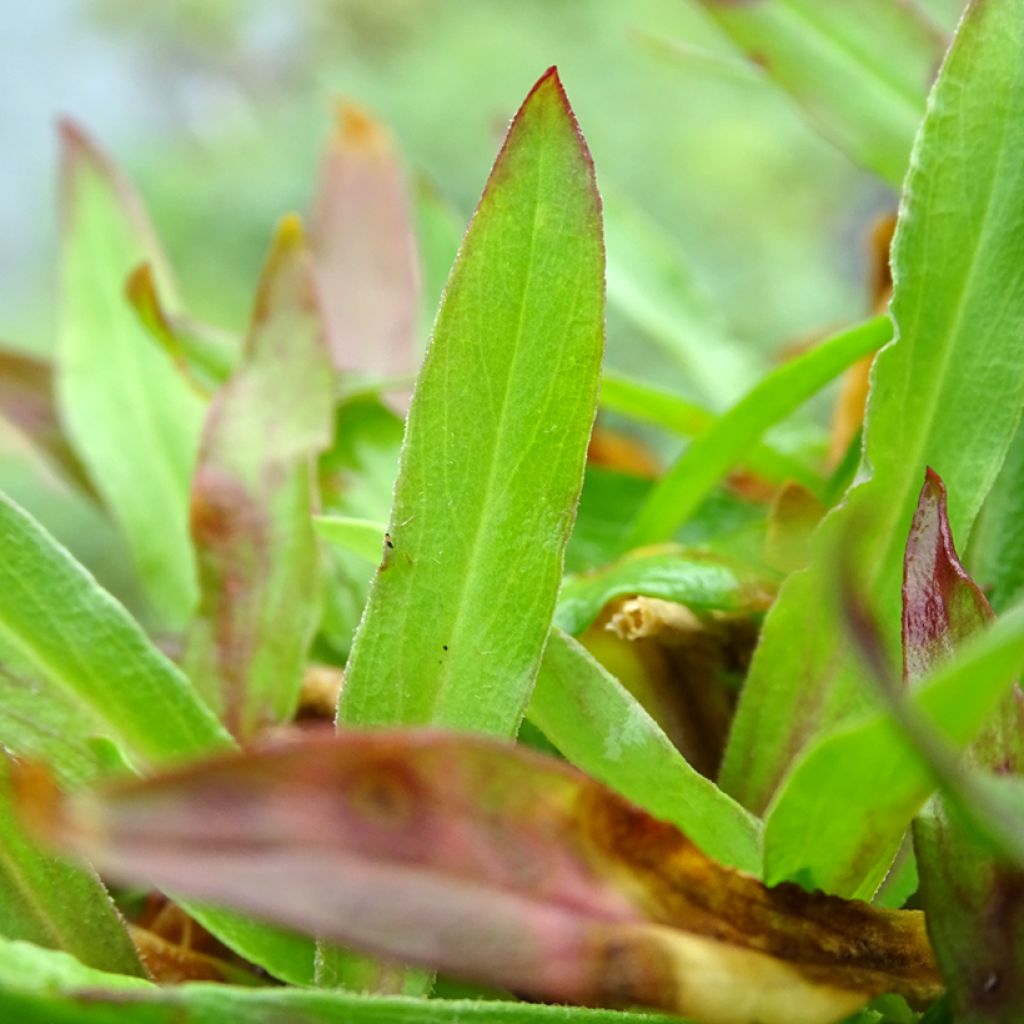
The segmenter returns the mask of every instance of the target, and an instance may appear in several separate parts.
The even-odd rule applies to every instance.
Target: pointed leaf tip
[[[289,213],[282,217],[278,225],[275,237],[274,246],[275,250],[282,251],[298,249],[305,245],[305,237],[301,219],[297,213]]]
[[[336,122],[334,140],[335,147],[349,149],[360,149],[374,151],[386,149],[388,142],[387,133],[381,124],[365,109],[345,99],[338,99],[335,104],[335,118]]]

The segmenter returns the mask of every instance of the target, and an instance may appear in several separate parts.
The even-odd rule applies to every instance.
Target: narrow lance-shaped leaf
[[[818,554],[808,571],[790,577],[768,617],[736,717],[721,777],[724,786],[751,809],[762,810],[796,755],[811,739],[864,704],[858,668],[835,618],[833,565],[837,548],[844,545],[849,560],[863,568],[863,583],[873,618],[883,627],[890,658],[898,658],[902,554],[925,465],[934,466],[949,486],[951,530],[964,543],[1013,437],[1024,405],[1024,362],[1019,357],[1024,328],[1024,202],[1016,173],[1024,158],[1024,76],[1018,73],[1024,49],[1024,25],[1013,2],[991,0],[970,6],[933,92],[906,188],[893,250],[894,292],[892,310],[899,338],[876,357],[865,431],[865,448],[860,480],[818,531]]]
[[[367,724],[435,722],[510,736],[521,721],[548,633],[561,575],[564,549],[573,519],[594,412],[603,337],[603,260],[599,204],[590,159],[554,69],[538,82],[513,122],[452,273],[409,414],[387,544],[350,659],[339,709],[340,722]]]
[[[349,104],[339,104],[336,133],[323,164],[321,180],[310,217],[311,242],[322,295],[331,351],[336,367],[367,374],[394,375],[412,371],[418,362],[417,326],[419,294],[419,271],[409,203],[393,143],[384,129],[362,111]]]
[[[206,1024],[229,1021],[233,1024],[384,1024],[421,1024],[427,1019],[433,1024],[678,1024],[677,1017],[496,1000],[466,999],[432,999],[428,1004],[415,1000],[338,992],[320,992],[288,987],[241,987],[219,984],[156,986],[143,980],[88,968],[69,955],[40,948],[29,943],[0,939],[0,1018],[25,1024]]]
[[[109,161],[73,125],[62,126],[62,220],[61,311],[56,371],[59,405],[67,430],[95,485],[128,540],[142,582],[162,627],[182,628],[193,608],[197,590],[187,524],[188,492],[202,418],[202,402],[166,355],[151,342],[125,297],[125,278],[143,260],[153,264],[167,294],[173,295],[159,248],[139,199]]]
[[[737,403],[700,434],[667,471],[648,496],[631,523],[623,545],[629,547],[669,540],[699,507],[730,469],[745,458],[766,430],[789,415],[853,363],[874,351],[891,338],[892,328],[888,317],[880,316],[824,340],[808,352],[783,365],[761,380]]]
[[[13,806],[9,784],[9,765],[6,757],[0,754],[0,934],[6,939],[23,939],[51,949],[65,950],[92,967],[138,976],[144,973],[124,923],[98,877],[87,867],[73,864],[42,850],[24,831]]]
[[[857,162],[898,187],[903,179],[918,123],[923,115],[928,88],[945,46],[945,37],[916,3],[887,0],[844,0],[840,3],[822,3],[817,0],[751,0],[742,4],[731,0],[702,0],[704,8],[745,53],[799,104],[813,125]]]
[[[205,427],[192,491],[191,523],[198,561],[201,593],[199,612],[189,634],[184,663],[195,684],[240,738],[248,738],[262,727],[291,719],[297,704],[306,652],[319,618],[319,555],[312,521],[314,459],[330,442],[333,415],[333,373],[320,315],[311,262],[297,218],[287,218],[281,223],[259,287],[248,337],[239,368],[214,399]]]
[[[569,761],[652,814],[679,827],[704,852],[716,860],[757,875],[761,868],[760,822],[694,769],[637,700],[574,639],[555,627],[549,638],[528,711],[528,718]]]
[[[230,745],[230,738],[178,668],[156,649],[124,609],[33,520],[0,495],[0,743],[15,754],[42,758],[56,767],[62,779],[70,783],[102,773],[123,760],[116,744],[133,759],[153,763],[173,762]]]
[[[944,794],[931,800],[914,824],[914,843],[918,861],[922,899],[927,910],[929,931],[959,1020],[980,1024],[1011,1024],[1018,1019],[1024,999],[1024,982],[1018,968],[1024,954],[1024,921],[1014,908],[1024,884],[1022,870],[1002,862],[977,838]],[[954,549],[946,512],[946,495],[941,480],[929,472],[907,548],[903,596],[904,675],[909,685],[916,686],[931,667],[949,656],[961,642],[989,623],[994,616],[986,598],[962,567]],[[1017,776],[1024,770],[1024,702],[1015,686],[968,750],[966,765]]]
[[[182,890],[367,948],[549,1000],[661,1008],[717,1024],[827,1024],[852,1011],[874,994],[895,989],[920,1006],[941,992],[919,912],[891,912],[787,887],[772,890],[703,856],[688,839],[558,761],[489,740],[425,731],[378,731],[311,738],[186,769],[166,777],[78,796],[52,821],[53,832],[116,876]]]

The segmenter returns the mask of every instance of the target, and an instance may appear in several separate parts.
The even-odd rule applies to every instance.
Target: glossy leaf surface
[[[514,733],[524,712],[551,621],[593,417],[603,339],[603,262],[599,202],[588,154],[555,72],[542,77],[513,123],[454,268],[410,410],[389,531],[391,543],[378,570],[348,667],[338,720],[349,723],[435,722],[503,734]]]
[[[204,431],[191,497],[191,527],[197,555],[201,593],[200,606],[189,635],[184,664],[193,681],[238,737],[247,738],[265,726],[290,721],[296,708],[307,649],[319,619],[320,558],[313,523],[315,458],[330,442],[333,419],[333,373],[314,284],[313,269],[297,220],[285,219],[278,232],[256,298],[251,327],[239,367],[213,400]]]
[[[165,283],[168,276],[154,234],[137,196],[103,154],[75,127],[64,124],[62,138],[61,314],[56,368],[59,406],[71,439],[92,480],[128,540],[139,573],[161,625],[174,629],[184,626],[196,599],[195,574],[188,532],[188,491],[202,420],[202,402],[167,356],[152,343],[125,297],[125,281],[139,262],[149,261]]]
[[[677,602],[695,610],[739,611],[757,613],[767,610],[774,596],[774,581],[729,559],[676,545],[666,545],[635,551],[608,566],[567,578],[561,589],[555,619],[558,626],[577,636],[596,619],[604,607],[616,598],[638,594]]]
[[[857,666],[836,624],[833,565],[839,548],[860,571],[873,619],[881,624],[891,659],[898,658],[902,554],[925,466],[932,466],[947,483],[951,530],[965,545],[981,504],[1002,463],[1024,406],[1024,364],[1019,357],[1024,321],[1024,205],[1016,171],[1024,159],[1024,76],[1018,75],[1024,32],[1013,3],[990,2],[971,5],[933,92],[907,184],[893,250],[894,291],[891,309],[899,337],[876,358],[866,424],[864,459],[859,480],[818,532],[819,551],[809,570],[790,577],[768,617],[736,719],[721,778],[726,788],[753,810],[763,809],[796,755],[819,733],[864,706],[864,692]]]

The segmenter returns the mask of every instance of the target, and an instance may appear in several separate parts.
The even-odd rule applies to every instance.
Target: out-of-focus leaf
[[[872,616],[883,628],[890,659],[897,660],[902,555],[924,467],[933,466],[949,487],[952,531],[965,544],[979,508],[999,470],[1024,408],[1024,363],[1019,356],[1024,329],[1024,204],[1016,169],[1024,160],[1024,77],[1017,75],[1024,39],[1024,26],[1012,4],[994,2],[971,5],[935,87],[907,185],[893,251],[894,291],[892,310],[899,338],[876,357],[860,480],[816,534],[820,549],[809,570],[789,577],[768,617],[737,714],[721,778],[726,789],[755,811],[764,808],[792,761],[811,739],[864,705],[861,671],[839,630],[833,608],[835,550],[845,545],[848,561],[862,569],[862,583]]]
[[[994,609],[1000,613],[1015,604],[1024,596],[1024,428],[1016,435],[982,512],[972,542],[969,561],[973,574],[983,587]]]
[[[717,417],[705,408],[674,393],[640,381],[605,371],[602,376],[599,402],[601,409],[619,413],[629,418],[657,425],[686,438],[691,438],[710,428]],[[797,481],[816,493],[822,486],[822,480],[796,459],[784,452],[759,442],[749,450],[745,462],[751,470],[767,480],[781,483],[790,480]]]
[[[122,536],[105,516],[95,500],[87,496],[58,469],[50,458],[13,424],[0,417],[0,491],[26,510],[98,578],[102,585],[131,607],[142,606],[144,601]]]
[[[362,394],[341,401],[337,409],[333,446],[321,457],[319,470],[321,499],[324,511],[333,515],[386,523],[390,512],[403,429],[401,420],[374,395]],[[339,545],[332,545],[326,567],[329,582],[325,590],[325,611],[321,630],[341,657],[347,656],[355,629],[364,609],[374,569],[380,558],[383,545],[382,538],[369,564],[364,557],[345,550]]]
[[[191,380],[198,392],[204,396],[221,384],[230,376],[235,364],[237,346],[230,335],[181,315],[173,315],[166,310],[161,302],[151,264],[143,263],[133,270],[126,283],[126,295],[143,325],[155,341],[160,344],[182,373]]]
[[[762,612],[768,608],[774,595],[774,580],[721,556],[690,550],[677,545],[665,545],[660,547],[635,551],[606,567],[570,577],[563,582],[554,619],[561,628],[577,636],[596,619],[604,607],[616,598],[638,594],[681,603],[695,610]]]
[[[76,127],[62,125],[62,215],[61,312],[56,373],[61,416],[91,478],[128,541],[147,594],[162,627],[183,627],[196,600],[195,572],[188,533],[188,491],[202,419],[202,402],[166,355],[151,342],[125,296],[125,279],[140,262],[150,261],[166,295],[174,297],[158,246],[138,197],[110,163]]]
[[[386,534],[385,524],[370,520],[340,516],[317,516],[314,521],[315,528],[320,535],[332,543],[359,556],[372,564],[377,564],[384,550]]]
[[[888,317],[881,316],[824,340],[808,352],[783,365],[765,377],[711,427],[698,436],[651,491],[632,523],[624,546],[631,547],[668,540],[698,507],[729,469],[741,461],[769,427],[783,419],[859,358],[876,350],[891,337],[892,327]]]
[[[678,1024],[678,1017],[489,1000],[419,1000],[280,988],[253,989],[219,984],[186,984],[159,988],[143,980],[87,967],[67,954],[43,949],[30,943],[0,939],[0,1018],[22,1024],[226,1024],[423,1024],[426,1020],[433,1024]]]
[[[47,759],[67,783],[93,776],[117,757],[111,740],[141,762],[168,763],[230,745],[230,738],[181,673],[148,639],[126,611],[25,513],[0,496],[0,714],[0,742],[13,753]]]
[[[26,940],[48,948],[65,950],[93,968],[141,976],[144,972],[125,926],[98,877],[87,867],[74,865],[40,849],[24,832],[11,800],[7,758],[0,753],[0,934],[6,939]]]
[[[445,200],[433,182],[420,175],[414,183],[414,212],[417,246],[420,259],[420,275],[422,280],[421,331],[424,338],[429,337],[448,276],[463,237],[464,221]]]
[[[668,238],[638,210],[630,209],[621,199],[605,196],[604,216],[608,257],[608,306],[626,317],[662,348],[680,368],[679,381],[697,392],[697,397],[715,409],[727,407],[756,382],[758,368],[751,354],[730,336],[721,315],[698,285],[694,272]]]
[[[840,3],[821,3],[816,0],[753,0],[741,4],[731,0],[701,0],[705,9],[738,46],[799,104],[813,125],[857,162],[899,187],[905,174],[915,133],[925,110],[926,94],[945,47],[945,37],[916,4],[889,0],[844,0]]]
[[[430,732],[377,731],[310,738],[199,765],[159,778],[71,797],[52,821],[53,832],[115,876],[183,890],[402,959],[420,961],[474,980],[548,999],[603,1005],[645,1005],[724,1024],[826,1024],[862,1005],[869,996],[895,990],[921,1005],[941,992],[920,913],[886,911],[785,886],[772,890],[705,857],[687,838],[560,762],[485,738]]]
[[[361,724],[434,722],[502,734],[514,733],[524,713],[550,625],[594,414],[603,336],[603,260],[599,204],[589,156],[554,70],[541,78],[514,121],[452,273],[410,411],[389,530],[391,542],[375,578],[349,662],[338,720]]]
[[[65,437],[59,420],[55,401],[52,368],[49,364],[32,356],[10,350],[0,349],[0,414],[27,436],[52,462],[70,482],[88,496],[93,496],[92,486],[78,458]]]
[[[790,483],[782,488],[773,503],[766,530],[764,560],[773,568],[786,574],[805,568],[812,555],[811,538],[826,511],[826,507],[816,496],[798,484]]]
[[[405,373],[415,368],[419,349],[416,339],[419,304],[419,274],[412,223],[402,176],[391,140],[385,130],[366,113],[348,104],[339,104],[337,130],[324,162],[319,186],[310,217],[310,235],[326,320],[328,337],[335,367],[384,375]]]
[[[1024,1001],[1024,979],[1017,968],[1024,953],[1024,921],[1014,907],[1024,886],[1024,870],[992,855],[944,793],[931,799],[914,823],[914,843],[918,861],[922,899],[928,914],[929,931],[958,1019],[978,1024],[1013,1024]],[[992,608],[957,558],[946,512],[946,494],[940,479],[929,471],[907,547],[903,593],[904,676],[912,687],[993,618]],[[1024,700],[1015,686],[968,750],[965,764],[1017,776],[1024,768]],[[1024,821],[1019,804],[1010,818],[1019,834]],[[974,814],[983,803],[967,794]]]
[[[807,746],[779,791],[765,818],[765,880],[770,884],[786,878],[843,895],[870,896],[883,879],[906,828],[935,786],[932,772],[920,752],[889,713],[879,712],[840,726]],[[936,667],[911,698],[914,709],[945,741],[962,750],[981,730],[1007,692],[1024,662],[1024,607],[1007,614],[982,635],[966,644],[956,656]]]
[[[549,638],[527,716],[568,760],[657,817],[675,825],[712,858],[753,874],[761,873],[760,822],[691,767],[638,701],[570,636],[555,628]]]
[[[278,232],[257,293],[250,330],[239,367],[214,400],[204,430],[192,491],[191,524],[199,568],[201,603],[188,637],[184,664],[193,682],[241,740],[267,726],[288,721],[295,712],[308,645],[319,620],[319,554],[313,524],[315,459],[330,443],[333,414],[333,372],[316,294],[312,263],[297,218],[285,218]]]

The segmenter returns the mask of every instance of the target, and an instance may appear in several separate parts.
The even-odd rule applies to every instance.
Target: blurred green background
[[[0,338],[12,346],[45,352],[52,344],[55,297],[55,116],[65,113],[80,121],[113,154],[140,188],[167,246],[193,312],[223,326],[241,327],[273,224],[283,211],[307,209],[338,96],[361,104],[392,128],[410,177],[425,175],[465,221],[473,208],[509,118],[542,70],[557,63],[594,155],[602,187],[654,220],[688,261],[737,336],[766,364],[781,347],[861,317],[869,311],[867,240],[875,217],[895,204],[894,194],[811,131],[788,98],[739,57],[694,0],[199,0],[141,4],[134,0],[44,0],[33,5],[5,4],[0,19]],[[614,317],[610,324],[610,361],[628,369],[656,358]],[[926,0],[934,16],[948,27],[955,17],[958,0]]]

